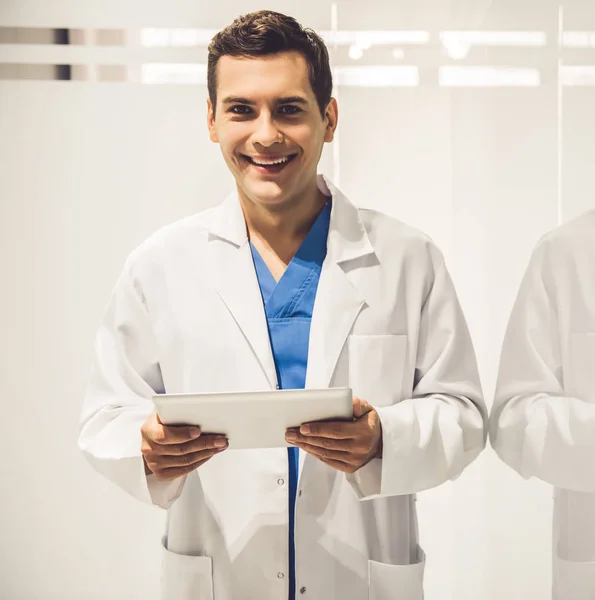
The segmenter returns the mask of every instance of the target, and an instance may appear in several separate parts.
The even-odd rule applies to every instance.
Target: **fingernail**
[[[300,428],[300,432],[304,434],[306,434],[310,433],[310,428],[308,425],[304,425]]]
[[[201,431],[199,427],[194,427],[190,428],[190,435],[193,437],[197,437],[200,435]]]
[[[219,448],[226,446],[227,442],[226,440],[222,439],[217,439],[215,442],[215,446]]]
[[[286,435],[286,440],[291,441],[295,440],[297,437],[295,433],[293,432],[287,432]]]

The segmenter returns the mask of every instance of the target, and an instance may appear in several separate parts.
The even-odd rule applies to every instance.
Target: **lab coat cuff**
[[[167,510],[180,496],[184,486],[186,476],[170,481],[159,481],[154,474],[145,475],[145,471],[144,462],[141,456],[141,500]]]
[[[381,490],[382,464],[382,459],[375,458],[366,464],[353,473],[347,473],[346,478],[359,500],[368,499],[379,495]]]
[[[360,500],[369,499],[397,494],[389,490],[390,486],[388,484],[395,475],[391,475],[395,465],[394,455],[395,449],[391,441],[397,424],[393,415],[394,411],[394,406],[376,408],[382,429],[383,441],[383,455],[381,459],[377,458],[373,459],[354,473],[347,476],[348,481]]]
[[[383,458],[375,458],[359,469],[351,474],[347,474],[347,480],[360,500],[369,499],[385,495],[387,494],[383,490],[383,482],[385,478],[383,474],[386,469],[386,457],[385,452],[389,452],[389,448],[383,448]],[[386,411],[389,407],[376,409],[380,422],[383,433],[383,441],[388,427]]]

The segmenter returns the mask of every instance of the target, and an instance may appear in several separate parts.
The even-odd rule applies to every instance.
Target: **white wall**
[[[0,449],[2,482],[0,597],[8,600],[157,599],[159,543],[165,513],[137,503],[91,471],[76,449],[78,418],[96,327],[127,253],[159,226],[218,202],[233,185],[217,148],[206,137],[204,85],[150,85],[80,81],[0,81],[0,271],[3,281],[0,297],[0,389],[4,400]],[[556,42],[559,11],[554,1],[479,2],[463,1],[387,2],[338,2],[334,14],[330,3],[309,1],[296,8],[278,1],[268,4],[319,30],[428,30],[432,40],[423,47],[404,46],[404,59],[393,59],[388,48],[371,47],[357,63],[340,47],[333,52],[333,65],[418,65],[420,84],[413,87],[336,87],[340,112],[339,139],[326,148],[321,165],[359,205],[378,208],[428,232],[443,249],[473,333],[487,398],[491,402],[501,340],[516,290],[533,245],[545,231],[595,205],[595,87],[558,87]],[[526,482],[500,463],[490,448],[456,481],[419,495],[421,541],[427,554],[426,600],[485,600],[547,598],[550,582],[551,488],[538,481]],[[125,28],[135,40],[141,27],[219,28],[259,5],[238,3],[157,2],[4,0],[0,5],[0,26],[22,27]],[[69,61],[75,64],[131,64],[136,77],[144,61],[206,62],[206,48],[178,49],[0,46],[0,63]],[[460,64],[447,58],[438,43],[438,32],[448,30],[545,31],[547,48],[474,48]],[[447,87],[438,85],[440,67],[455,64],[536,68],[543,78],[537,87]],[[566,30],[595,31],[595,10],[584,0],[565,4],[564,23]],[[595,50],[563,51],[565,64],[594,64]]]

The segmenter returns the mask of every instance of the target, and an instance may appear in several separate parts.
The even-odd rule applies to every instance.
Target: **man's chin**
[[[244,192],[248,197],[266,204],[276,204],[282,202],[286,196],[286,186],[281,187],[280,185],[273,181],[263,181],[261,182],[244,182],[243,188]]]

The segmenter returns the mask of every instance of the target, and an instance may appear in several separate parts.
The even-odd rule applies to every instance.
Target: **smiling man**
[[[130,254],[111,298],[98,334],[92,374],[83,406],[79,446],[95,468],[138,499],[169,509],[163,548],[162,598],[167,600],[312,598],[318,600],[421,600],[425,556],[418,542],[414,494],[458,476],[485,446],[486,416],[471,339],[442,256],[427,236],[377,211],[357,209],[317,168],[324,144],[332,141],[339,120],[327,50],[321,39],[291,18],[268,10],[240,17],[215,36],[209,48],[207,117],[210,138],[219,145],[237,190],[220,205],[161,229]],[[226,438],[185,427],[165,427],[152,410],[151,395],[159,393],[346,387],[354,389],[353,421],[314,423],[287,432],[288,449],[228,450]]]

